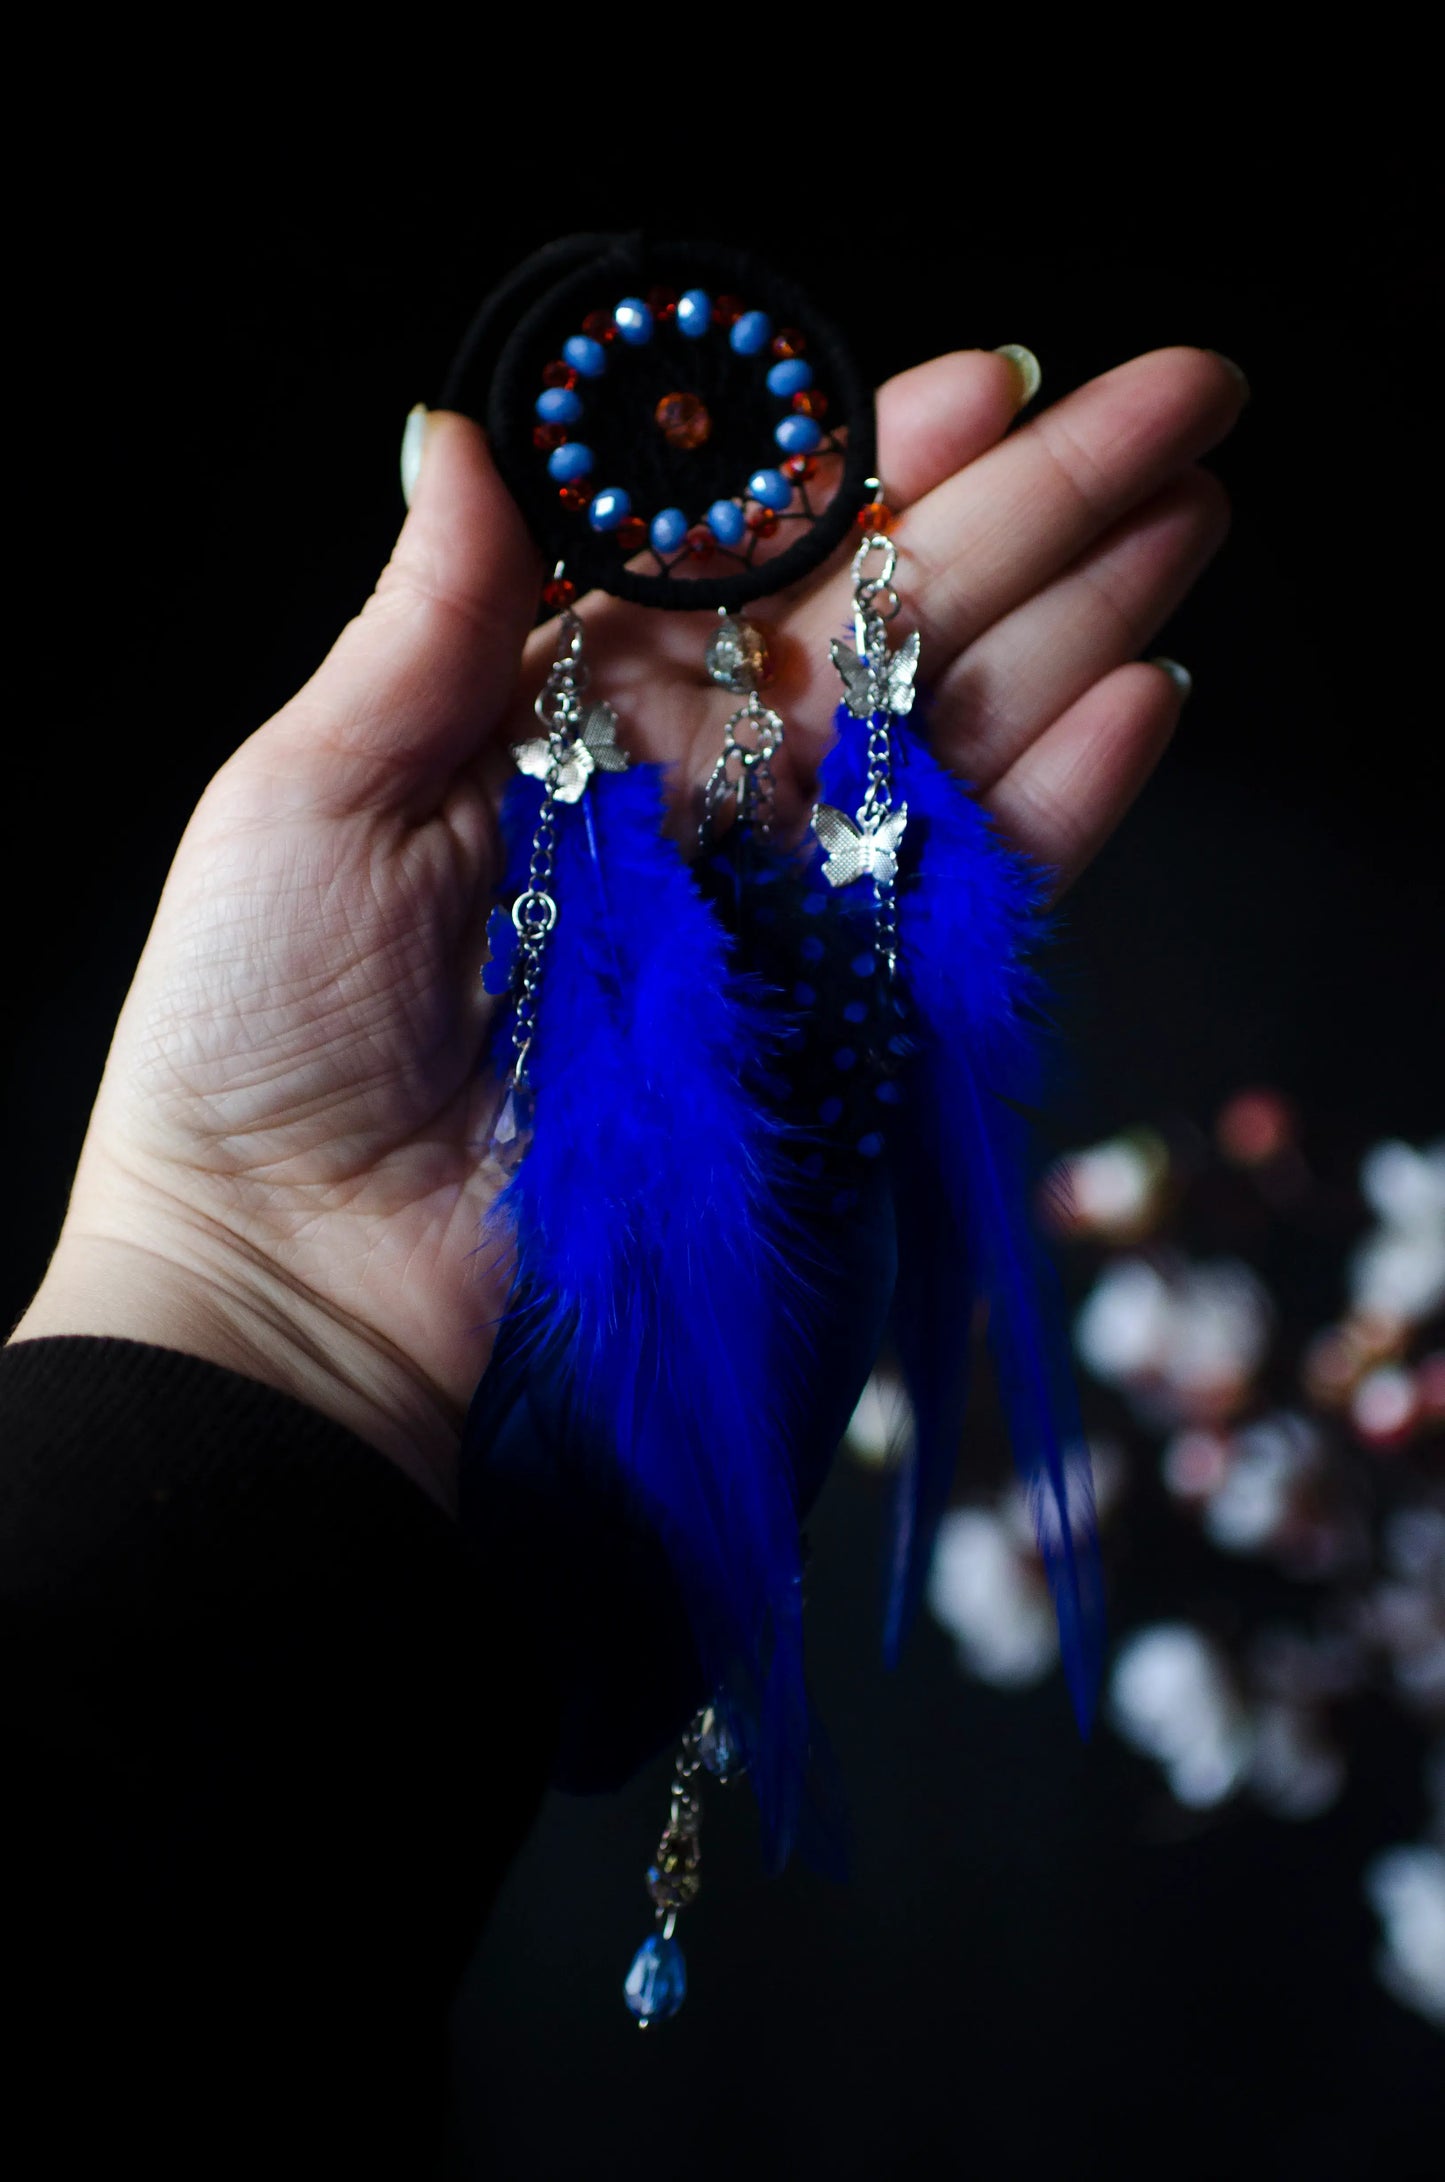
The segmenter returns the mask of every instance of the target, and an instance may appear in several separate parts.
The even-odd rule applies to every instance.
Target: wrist
[[[65,1335],[134,1340],[194,1355],[275,1388],[334,1419],[392,1460],[449,1515],[456,1516],[455,1474],[460,1421],[438,1393],[377,1335],[290,1279],[271,1261],[201,1216],[177,1211],[162,1222],[67,1222],[38,1292],[10,1337],[14,1342]]]

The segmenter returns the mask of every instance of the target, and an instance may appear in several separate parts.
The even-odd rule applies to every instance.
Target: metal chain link
[[[853,613],[856,650],[868,661],[880,687],[886,687],[887,623],[898,613],[901,603],[892,581],[897,565],[897,549],[886,533],[867,531],[854,554],[850,570],[854,584]],[[857,816],[859,827],[872,833],[893,808],[893,741],[891,717],[886,711],[875,711],[870,717],[868,731],[868,782]],[[874,878],[876,940],[887,976],[892,977],[897,967],[897,912],[893,885]],[[869,564],[876,553],[882,556],[881,571],[870,574]],[[882,493],[878,480],[868,480],[877,498]]]
[[[526,1064],[535,1032],[542,968],[548,940],[560,913],[551,887],[555,869],[557,839],[556,810],[562,763],[576,739],[585,713],[581,694],[591,677],[583,653],[583,630],[579,618],[569,609],[562,615],[556,651],[544,686],[533,705],[536,716],[546,731],[551,760],[544,782],[543,799],[532,841],[527,885],[512,905],[512,920],[518,936],[517,995],[513,1021],[514,1081],[519,1088],[526,1085]]]

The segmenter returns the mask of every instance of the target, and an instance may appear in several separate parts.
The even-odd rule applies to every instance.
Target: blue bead
[[[850,967],[853,974],[862,977],[871,976],[874,972],[876,964],[874,955],[870,952],[863,952],[853,957]]]
[[[566,425],[576,421],[582,414],[582,403],[575,390],[563,387],[546,389],[538,397],[535,404],[536,413],[543,422]]]
[[[831,1209],[834,1215],[841,1215],[853,1210],[858,1201],[858,1191],[849,1189],[838,1193],[832,1200]]]
[[[731,346],[736,353],[746,356],[758,355],[765,347],[771,336],[771,321],[765,313],[754,310],[742,313],[731,327],[729,337]]]
[[[738,545],[745,535],[746,527],[742,509],[736,501],[719,499],[710,506],[705,517],[707,526],[719,543],[729,547]]]
[[[644,301],[636,297],[626,297],[616,307],[612,316],[620,338],[629,345],[646,345],[653,335],[653,313]]]
[[[845,1046],[836,1050],[833,1057],[835,1067],[844,1072],[852,1071],[857,1062],[858,1056],[855,1050]]]
[[[820,891],[813,891],[804,896],[801,906],[803,914],[813,916],[825,914],[829,906],[827,896]]]
[[[686,1997],[686,1970],[682,1950],[677,1940],[654,1933],[639,1947],[628,1972],[624,1988],[626,2003],[632,2014],[642,2022],[674,2016]]]
[[[565,483],[586,475],[592,470],[594,460],[593,451],[582,442],[570,441],[552,450],[548,458],[547,467],[549,473],[555,480]]]
[[[792,413],[782,418],[775,429],[774,437],[778,445],[788,454],[806,454],[817,448],[822,438],[821,428],[814,418],[800,413]]]
[[[883,1136],[876,1132],[870,1132],[859,1139],[857,1149],[862,1156],[872,1159],[879,1156],[883,1148]]]
[[[684,511],[676,507],[662,509],[653,519],[650,528],[650,540],[654,550],[661,554],[671,553],[681,546],[688,530],[688,519]]]
[[[676,313],[676,323],[679,331],[689,339],[700,339],[709,331],[712,321],[712,307],[710,298],[704,290],[694,288],[685,292],[679,300]]]
[[[807,1178],[814,1179],[820,1178],[824,1171],[825,1161],[822,1153],[813,1153],[803,1160],[801,1171]]]
[[[757,471],[748,480],[747,489],[749,496],[777,512],[790,507],[793,495],[793,487],[777,468],[765,468]]]
[[[802,959],[807,962],[814,963],[822,960],[826,952],[825,944],[822,938],[815,934],[809,934],[800,942],[799,952]]]
[[[834,1096],[823,1101],[818,1108],[818,1119],[826,1126],[831,1126],[840,1118],[844,1109],[844,1103],[841,1098]]]
[[[803,1008],[811,1008],[816,1002],[817,997],[816,988],[806,982],[800,982],[794,986],[794,999],[797,1005]]]
[[[842,1011],[845,1021],[855,1024],[859,1024],[865,1021],[868,1011],[866,1002],[858,1001],[847,1004]]]
[[[769,391],[778,396],[788,396],[811,387],[813,380],[812,365],[802,358],[789,358],[774,364],[768,372],[766,382]]]
[[[588,517],[592,528],[600,532],[613,531],[631,511],[630,495],[622,488],[606,487],[595,494],[588,508]]]
[[[575,371],[587,378],[601,378],[606,372],[606,353],[601,343],[585,335],[575,335],[563,342],[562,355],[565,362]]]
[[[875,1088],[875,1097],[881,1102],[887,1105],[895,1105],[900,1103],[902,1098],[902,1088],[896,1079],[891,1078],[881,1081]]]

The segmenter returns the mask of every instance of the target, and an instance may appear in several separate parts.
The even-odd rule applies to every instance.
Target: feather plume
[[[776,1047],[777,1027],[729,964],[729,941],[662,832],[661,769],[641,766],[593,780],[579,807],[560,811],[554,892],[561,911],[547,948],[529,1075],[535,1099],[533,1143],[498,1202],[496,1218],[515,1236],[517,1274],[497,1353],[467,1420],[463,1517],[486,1506],[486,1467],[553,1466],[557,1506],[572,1492],[607,1518],[592,1534],[594,1595],[609,1589],[616,1648],[599,1623],[590,1632],[596,1659],[628,1660],[664,1696],[659,1716],[665,1736],[702,1697],[720,1693],[743,1743],[774,1865],[784,1862],[797,1829],[810,1739],[802,1653],[800,1537],[790,1451],[799,1433],[808,1299],[786,1228],[784,1125],[751,1088],[755,1065]],[[596,1667],[572,1722],[613,1753],[649,1737],[629,1688],[607,1688]],[[521,883],[541,790],[525,777],[511,784],[503,813],[514,885]],[[692,1658],[671,1642],[667,1594],[645,1572],[664,1573],[684,1611]],[[540,1457],[515,1450],[519,1401]],[[645,1628],[668,1653],[648,1675]]]
[[[899,971],[908,1011],[907,1125],[890,1133],[889,1157],[900,1262],[891,1323],[915,1414],[915,1439],[898,1477],[885,1650],[894,1659],[917,1608],[950,1486],[967,1398],[970,1323],[976,1299],[987,1304],[989,1346],[1018,1471],[1026,1487],[1057,1612],[1066,1679],[1081,1730],[1091,1724],[1102,1660],[1103,1610],[1088,1453],[1078,1409],[1062,1296],[1032,1215],[1034,1160],[1025,1110],[1036,1102],[1042,1075],[1040,1013],[1045,991],[1030,957],[1040,931],[1048,874],[1005,845],[985,812],[908,727],[895,720],[895,798],[909,807],[898,891]],[[838,740],[820,772],[820,797],[844,810],[861,801],[866,778],[865,733],[844,704],[837,713]]]

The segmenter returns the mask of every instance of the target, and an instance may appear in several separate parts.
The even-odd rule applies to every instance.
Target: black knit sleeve
[[[81,2173],[80,2155],[122,2154],[143,2173],[429,2176],[439,2155],[447,2109],[448,2010],[500,1876],[535,1813],[551,1757],[556,1706],[519,1643],[508,1598],[483,1589],[453,1524],[396,1467],[342,1428],[264,1386],[192,1357],[125,1341],[66,1338],[15,1344],[0,1353],[0,1697],[3,1708],[7,1980],[25,2036],[0,2127],[13,2154],[21,2109],[33,2103],[47,2156],[35,2173]]]

